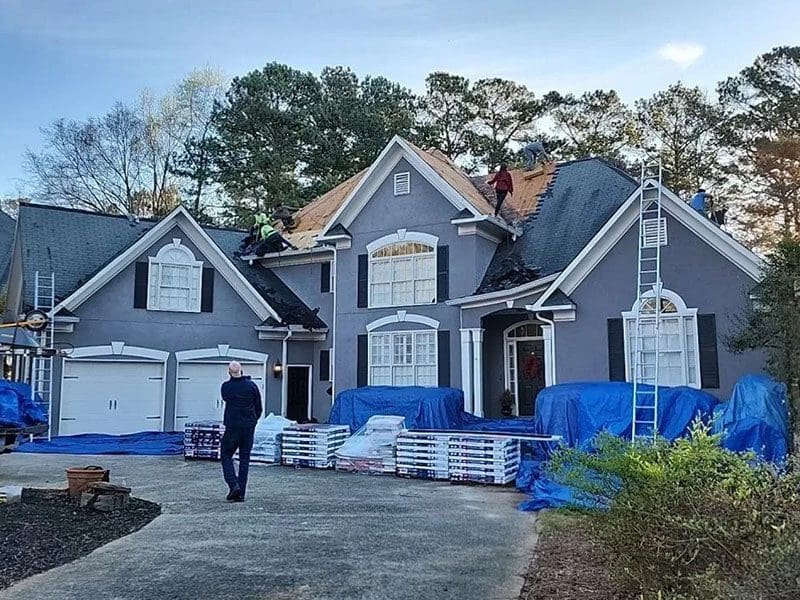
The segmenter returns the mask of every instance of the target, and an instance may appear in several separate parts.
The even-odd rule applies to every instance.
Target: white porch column
[[[461,382],[464,395],[464,408],[465,412],[472,413],[472,378],[471,339],[471,329],[460,329],[461,339]]]
[[[474,387],[473,392],[473,413],[477,416],[482,417],[484,413],[483,408],[483,387],[482,380],[483,376],[482,361],[482,348],[484,329],[472,329],[472,336],[473,364],[473,383]]]

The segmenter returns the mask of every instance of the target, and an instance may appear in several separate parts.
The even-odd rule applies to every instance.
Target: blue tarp
[[[91,434],[57,437],[49,441],[36,441],[19,445],[17,452],[52,454],[109,455],[179,455],[183,453],[183,433],[142,432],[132,434],[115,436],[111,435]]]
[[[31,388],[28,384],[0,379],[0,427],[20,428],[40,424],[46,424],[46,417],[40,406],[33,402]]]
[[[562,436],[564,443],[569,446],[585,445],[603,430],[618,436],[630,438],[632,423],[632,405],[633,387],[631,383],[619,382],[599,383],[572,383],[553,386],[541,390],[536,399],[536,432]],[[671,440],[683,435],[697,415],[708,417],[719,400],[703,391],[687,387],[659,387],[659,398],[658,422],[660,435]],[[643,390],[653,386],[641,386]]]
[[[359,430],[372,415],[395,415],[405,417],[406,428],[425,429],[457,429],[464,420],[463,402],[463,391],[450,388],[401,387],[373,386],[346,390],[339,393],[332,408],[328,423],[340,425],[349,425],[351,432]]]
[[[631,438],[633,385],[623,382],[562,384],[543,389],[536,398],[536,432],[562,436],[563,443],[568,446],[586,447],[602,430],[621,437]],[[576,495],[577,491],[570,487],[550,480],[541,468],[544,456],[528,457],[522,459],[516,483],[518,489],[529,494],[530,498],[520,504],[520,510],[535,510],[577,505],[594,508],[601,507],[597,499]],[[672,440],[685,434],[696,417],[709,418],[718,401],[714,396],[693,388],[683,387],[659,387],[659,432],[663,437]]]
[[[749,375],[742,378],[736,383],[730,400],[718,406],[714,412],[714,432],[723,434],[723,446],[733,451],[753,451],[764,460],[778,464],[786,462],[791,442],[787,389],[785,385],[763,375]]]

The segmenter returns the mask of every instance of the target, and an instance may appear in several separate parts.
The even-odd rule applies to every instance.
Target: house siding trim
[[[382,317],[371,322],[366,325],[366,331],[369,333],[377,329],[387,325],[402,322],[411,322],[425,325],[433,329],[438,330],[440,326],[440,322],[432,318],[417,314],[410,313],[400,310],[395,314]]]

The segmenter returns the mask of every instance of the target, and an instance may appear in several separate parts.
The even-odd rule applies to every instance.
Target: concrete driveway
[[[139,532],[113,542],[76,561],[28,579],[0,593],[0,599],[27,600],[60,599],[267,599],[271,600],[436,599],[517,599],[535,539],[535,515],[515,510],[522,497],[514,490],[385,477],[376,477],[281,467],[252,467],[247,503],[230,505],[222,500],[226,491],[218,463],[186,462],[180,457],[101,457],[13,454],[0,456],[0,482],[36,487],[62,484],[66,467],[99,464],[111,469],[112,480],[130,485],[137,496],[161,503],[163,514]]]

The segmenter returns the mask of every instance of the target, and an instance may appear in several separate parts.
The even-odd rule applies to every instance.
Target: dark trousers
[[[497,199],[495,207],[495,216],[499,215],[501,207],[508,193],[508,190],[502,190],[496,189],[496,197]]]
[[[230,427],[225,429],[221,442],[221,459],[224,479],[230,490],[239,489],[243,498],[246,490],[251,452],[254,440],[254,427]],[[233,460],[233,456],[238,449],[239,455],[239,472],[237,477]]]

